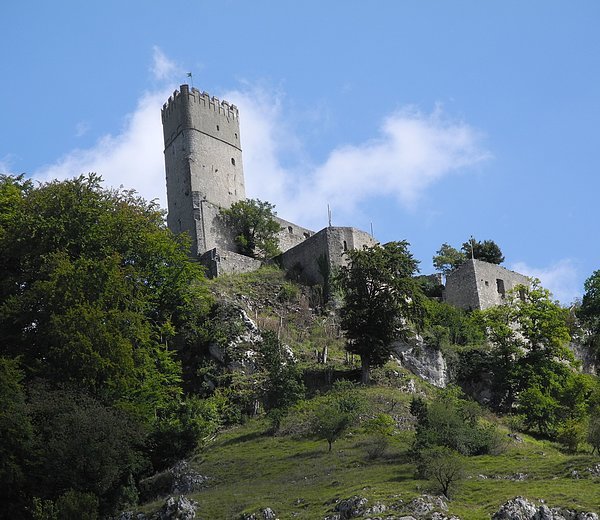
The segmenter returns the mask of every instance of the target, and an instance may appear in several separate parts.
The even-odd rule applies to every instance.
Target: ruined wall
[[[304,228],[293,223],[285,220],[279,217],[274,217],[281,227],[281,231],[277,234],[277,238],[279,245],[280,252],[284,252],[301,243],[315,234],[315,232],[306,228]]]
[[[472,259],[467,261],[446,277],[446,284],[444,292],[444,301],[456,306],[467,310],[484,309],[504,303],[508,292],[520,284],[529,285],[529,279],[525,276],[495,264]]]
[[[262,261],[242,255],[231,251],[225,250],[212,249],[207,251],[200,257],[200,261],[207,269],[206,273],[208,277],[216,277],[225,274],[236,274],[255,271],[261,267]]]
[[[245,193],[239,127],[239,115],[237,107],[188,86],[183,84],[169,99],[161,111],[163,127],[168,206],[169,210],[167,221],[169,228],[175,232],[187,231],[193,239],[192,252],[204,253],[219,237],[209,237],[213,222],[198,230],[198,220],[202,218],[202,201],[207,201],[216,206],[229,207],[232,203],[245,199]]]
[[[364,246],[373,246],[377,243],[369,234],[351,227],[328,227],[311,236],[303,242],[283,253],[280,257],[283,268],[300,281],[311,285],[325,283],[324,275],[336,267],[346,264],[347,260],[343,254],[346,250],[362,248]]]

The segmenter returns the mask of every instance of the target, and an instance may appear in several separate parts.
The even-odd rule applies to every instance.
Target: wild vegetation
[[[446,496],[450,512],[464,520],[486,518],[503,502],[519,494],[578,510],[597,511],[600,481],[600,387],[595,376],[581,373],[568,343],[578,337],[590,351],[597,354],[600,317],[600,271],[587,280],[580,308],[562,309],[538,283],[518,288],[501,307],[468,314],[425,294],[416,274],[418,266],[405,241],[348,253],[349,265],[334,276],[326,298],[322,287],[303,287],[291,281],[273,265],[252,273],[206,280],[199,265],[188,258],[186,239],[170,234],[157,207],[128,192],[103,189],[100,178],[92,174],[67,181],[34,185],[23,177],[0,176],[0,517],[37,519],[108,518],[123,510],[156,511],[171,490],[166,474],[184,458],[203,478],[188,494],[198,502],[198,518],[238,518],[269,506],[282,518],[322,518],[333,513],[340,501],[357,495],[400,514],[409,514],[411,501],[426,492]],[[390,357],[393,338],[442,351],[454,382],[443,390],[420,380]]]

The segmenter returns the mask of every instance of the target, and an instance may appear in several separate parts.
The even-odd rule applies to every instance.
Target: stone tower
[[[186,230],[192,238],[192,253],[197,255],[216,247],[228,247],[227,235],[220,227],[218,216],[219,208],[228,208],[232,203],[245,199],[245,195],[238,107],[182,84],[180,90],[175,92],[164,105],[161,112],[163,126],[168,210],[167,225],[175,234]]]

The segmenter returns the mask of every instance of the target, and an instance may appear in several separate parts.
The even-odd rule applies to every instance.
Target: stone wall
[[[285,220],[279,217],[274,217],[281,227],[281,231],[277,235],[280,251],[284,252],[301,243],[315,234],[315,232],[306,228],[304,228],[293,223]]]
[[[507,269],[498,265],[478,260],[470,259],[446,277],[446,284],[444,292],[444,301],[466,310],[485,309],[504,303],[506,299],[506,295],[519,284],[526,285],[530,284],[529,278],[523,275]]]
[[[227,250],[220,250],[215,248],[205,252],[200,258],[200,261],[207,269],[206,273],[208,277],[216,277],[225,274],[236,274],[255,271],[261,267],[262,261]]]
[[[368,233],[349,227],[328,227],[311,236],[301,243],[285,252],[279,257],[283,268],[295,278],[310,285],[325,283],[325,276],[333,269],[347,263],[346,258],[343,254],[346,250],[362,248],[364,246],[372,246],[378,244]]]

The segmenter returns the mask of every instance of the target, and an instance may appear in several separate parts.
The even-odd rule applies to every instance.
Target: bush
[[[455,491],[459,483],[465,478],[465,463],[463,457],[456,451],[443,446],[437,446],[423,451],[421,457],[418,469],[420,474],[427,478],[437,485],[446,498],[450,498],[451,494]]]

